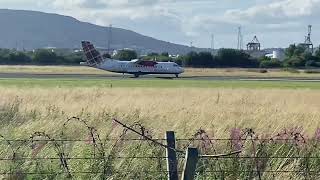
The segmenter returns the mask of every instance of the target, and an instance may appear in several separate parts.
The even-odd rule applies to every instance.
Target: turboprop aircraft
[[[129,74],[133,74],[135,77],[139,77],[140,75],[153,74],[173,74],[178,78],[180,74],[184,72],[184,69],[177,64],[173,62],[160,62],[143,60],[139,59],[135,59],[130,61],[122,61],[108,58],[104,58],[95,48],[92,43],[86,41],[82,41],[82,47],[86,57],[86,62],[82,62],[81,64],[84,65],[104,70],[112,72],[125,74],[125,73]]]

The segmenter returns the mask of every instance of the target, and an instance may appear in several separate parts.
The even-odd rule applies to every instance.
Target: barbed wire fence
[[[191,138],[180,139],[176,138],[174,132],[168,131],[165,138],[161,139],[152,137],[152,133],[140,123],[136,122],[129,126],[115,118],[112,123],[112,130],[121,125],[122,131],[116,138],[112,138],[109,131],[103,135],[96,128],[91,126],[84,120],[73,116],[65,122],[58,137],[54,137],[44,132],[35,132],[25,139],[9,139],[0,134],[0,177],[7,179],[46,178],[75,179],[79,178],[118,179],[166,179],[170,180],[199,178],[226,179],[234,178],[239,179],[275,179],[279,177],[285,177],[309,179],[318,179],[320,175],[320,148],[318,139],[305,138],[302,132],[297,129],[286,130],[271,137],[260,137],[251,129],[240,130],[236,128],[231,131],[230,138],[213,138],[203,129],[198,130]],[[79,123],[85,130],[88,135],[86,139],[68,139],[68,130],[72,122]]]

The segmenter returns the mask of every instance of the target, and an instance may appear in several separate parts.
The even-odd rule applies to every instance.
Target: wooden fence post
[[[177,162],[177,158],[175,148],[176,148],[175,135],[173,131],[167,131],[166,133],[167,149],[166,147],[167,164],[168,176],[168,180],[178,180],[178,172],[177,167],[178,163]]]
[[[180,180],[194,180],[195,173],[197,164],[199,157],[198,149],[196,148],[188,148],[186,152],[185,161],[182,177],[182,179]]]

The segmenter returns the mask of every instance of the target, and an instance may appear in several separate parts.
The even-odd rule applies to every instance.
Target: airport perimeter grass
[[[120,126],[115,126],[112,119],[115,118],[129,125],[138,122],[142,124],[154,138],[164,138],[165,131],[174,130],[177,138],[192,138],[199,129],[205,130],[210,138],[230,138],[231,130],[235,128],[246,129],[252,129],[260,138],[273,136],[291,129],[301,132],[305,138],[315,137],[315,132],[320,126],[320,83],[314,82],[264,81],[218,81],[152,78],[148,79],[134,79],[129,78],[112,80],[94,79],[36,79],[19,78],[15,79],[0,79],[0,135],[8,139],[29,139],[34,132],[44,132],[55,139],[66,138],[70,140],[81,139],[81,142],[60,142],[63,152],[69,157],[78,157],[83,160],[66,159],[71,172],[102,172],[106,166],[110,171],[107,177],[111,179],[166,179],[167,174],[156,171],[165,171],[165,151],[162,147],[150,145],[145,141],[121,141],[115,145],[113,141],[106,141],[102,150],[92,144],[88,128],[73,120],[66,129],[64,125],[69,118],[74,116],[86,121],[89,126],[96,128],[101,138],[119,139],[124,129]],[[41,140],[37,143],[30,141],[14,143],[10,146],[18,150],[13,154],[6,141],[0,141],[0,157],[10,161],[0,161],[0,172],[12,172],[12,175],[0,174],[0,179],[67,179],[66,174],[58,174],[65,171],[59,159],[47,160],[46,157],[58,157],[54,149],[53,143],[43,143]],[[295,171],[297,166],[307,172],[317,171],[320,167],[318,159],[309,158],[289,158],[298,156],[319,157],[319,150],[311,144],[307,148],[301,149],[290,144],[278,144],[266,143],[264,148],[259,149],[271,156],[289,157],[284,159],[267,159],[260,163],[267,163],[266,171]],[[250,173],[256,170],[255,163],[252,159],[243,159],[236,156],[230,159],[202,159],[198,166],[198,170],[205,170],[215,172],[210,174],[198,173],[198,179],[254,179],[258,175]],[[228,141],[213,141],[213,148],[201,149],[203,144],[192,143],[200,149],[200,154],[218,154],[233,151]],[[315,175],[296,173],[263,173],[262,179],[318,179],[319,175]],[[80,174],[72,173],[74,179],[102,179],[103,174],[99,173]],[[240,156],[251,156],[255,153],[248,140]],[[124,157],[145,157],[156,156],[160,159],[148,159],[114,158],[119,156]],[[178,149],[184,151],[188,142],[177,141]],[[90,157],[107,157],[108,161],[99,160],[84,160]],[[142,138],[130,132],[125,138]],[[226,173],[214,171],[222,167],[230,172]],[[10,160],[13,157],[27,157],[26,160]],[[180,172],[183,162],[180,156],[179,167]],[[199,75],[209,74],[200,72],[193,73]],[[41,161],[34,157],[45,157]],[[51,175],[46,172],[59,173]],[[102,151],[107,154],[98,155]],[[28,176],[23,172],[31,172]]]
[[[221,138],[229,138],[231,128],[252,128],[258,135],[267,134],[275,135],[285,128],[303,127],[305,136],[313,137],[315,131],[320,125],[320,95],[319,90],[303,89],[282,89],[274,87],[267,89],[263,87],[255,89],[243,88],[238,84],[234,88],[226,87],[207,88],[185,87],[174,88],[173,84],[182,83],[178,81],[169,81],[159,80],[163,85],[154,88],[143,80],[133,80],[117,81],[125,84],[114,84],[112,89],[108,83],[103,84],[104,81],[92,81],[96,84],[90,84],[91,80],[85,81],[61,80],[11,80],[1,81],[0,88],[0,134],[9,139],[27,139],[35,132],[45,132],[54,138],[59,139],[65,123],[68,118],[75,116],[87,121],[89,126],[95,127],[102,138],[119,138],[123,128],[114,125],[111,119],[116,118],[127,124],[132,124],[137,121],[143,124],[155,138],[163,138],[165,131],[172,130],[176,132],[177,138],[190,138],[201,128],[207,132],[210,137]],[[160,178],[158,174],[145,172],[159,170],[156,159],[118,159],[114,158],[108,165],[113,167],[113,179],[165,179],[166,175],[162,174]],[[40,149],[31,150],[31,146],[21,148],[18,155],[31,157],[29,161],[12,161],[15,165],[13,171],[18,175],[24,175],[20,172],[63,172],[58,161],[33,160],[35,150],[38,157],[57,157],[51,145],[40,146]],[[114,153],[118,156],[153,156],[163,148],[158,147],[154,148],[136,141],[120,143],[118,149],[112,150],[113,143],[108,142],[105,147],[105,151]],[[225,179],[250,179],[247,173],[238,172],[238,170],[256,170],[251,160],[241,160],[241,164],[235,168],[234,162],[227,159],[218,161],[226,170],[232,170],[228,175],[217,172],[215,177],[225,177]],[[86,141],[65,145],[69,157],[87,157],[93,153]],[[271,160],[267,170],[273,169],[289,171],[303,163],[303,159],[293,161],[289,158]],[[63,133],[70,139],[88,139],[88,130],[74,121]],[[68,160],[71,171],[101,171],[102,164],[97,164],[91,167],[88,161]],[[280,145],[275,148],[268,148],[268,153],[274,156],[304,156],[296,152],[296,148]],[[288,173],[263,173],[263,179],[304,179],[302,174]],[[229,152],[230,148],[227,144],[214,141],[214,145],[219,149],[214,151],[202,152],[212,154]],[[60,175],[51,176],[43,174],[41,175],[29,175],[28,179],[67,179],[66,176]],[[101,179],[101,174],[73,174],[75,179]],[[4,144],[0,144],[0,157],[12,157],[11,150]],[[216,170],[218,160],[213,159],[209,162],[205,160],[204,165],[210,170]],[[0,170],[5,171],[14,166],[10,166],[11,161],[2,161],[0,165]],[[200,175],[199,179],[217,179],[210,175]],[[243,156],[251,156],[250,145],[247,150],[242,153]],[[128,83],[142,83],[143,88],[135,84],[128,85]],[[4,175],[0,175],[0,178],[11,179]],[[319,163],[313,161],[317,170]],[[138,178],[141,173],[145,173],[142,178]],[[258,82],[244,82],[256,84]],[[172,83],[169,89],[168,82]],[[138,137],[131,134],[129,137]],[[164,157],[163,153],[157,156]],[[165,163],[161,164],[165,169]]]
[[[99,79],[34,79],[19,79],[0,79],[0,86],[4,87],[8,86],[15,87],[46,87],[50,88],[55,87],[97,87],[116,88],[123,87],[132,88],[136,87],[151,88],[254,88],[252,89],[258,88],[262,89],[266,88],[271,89],[320,89],[320,83],[316,82],[305,82],[283,81],[240,81],[224,80],[226,81],[218,80],[191,80],[169,79],[125,79],[115,80],[105,79],[107,80]]]
[[[7,136],[16,136],[23,137],[36,130],[41,130],[54,133],[68,117],[77,116],[89,118],[90,122],[100,128],[108,128],[110,124],[100,124],[105,114],[121,119],[129,123],[136,121],[141,121],[161,138],[166,130],[176,130],[179,137],[186,137],[202,127],[220,137],[224,137],[231,127],[238,126],[244,128],[253,128],[260,132],[267,132],[271,133],[286,127],[303,126],[311,136],[320,123],[320,95],[319,90],[297,89],[256,89],[238,88],[234,89],[228,88],[161,88],[123,88],[85,87],[6,87],[0,86],[0,108],[3,113],[3,107],[13,107],[18,106],[17,113],[23,116],[13,116],[13,119],[1,120],[2,126],[0,133],[7,132]],[[21,120],[14,121],[19,117],[26,120]],[[18,125],[11,127],[11,123]]]

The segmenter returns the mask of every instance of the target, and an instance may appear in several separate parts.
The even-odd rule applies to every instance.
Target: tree
[[[48,65],[55,64],[59,63],[59,59],[61,63],[62,61],[63,63],[63,59],[61,56],[61,58],[56,55],[57,54],[53,52],[48,50],[40,49],[42,50],[37,50],[34,54],[33,58],[33,62],[36,64],[44,64]]]
[[[165,52],[161,53],[161,56],[169,57],[169,53],[168,52]]]
[[[199,58],[198,53],[196,52],[192,52],[194,51],[190,52],[185,56],[183,58],[183,66],[189,66],[191,67],[197,63],[195,63]]]
[[[318,57],[316,58],[320,60],[320,47],[315,51],[315,56]]]
[[[306,51],[307,50],[306,47],[300,45],[296,46],[296,49],[294,51],[294,56],[302,56]]]
[[[137,59],[137,53],[133,50],[121,50],[112,58],[118,59],[124,61],[130,61],[134,59]]]
[[[300,56],[292,56],[292,57],[285,60],[284,62],[284,66],[287,67],[301,67],[305,66],[306,62],[304,58]]]
[[[251,58],[250,55],[241,50],[229,49],[221,49],[218,51],[217,58],[217,62],[219,66],[228,67],[258,67],[259,63],[257,59]]]
[[[298,46],[294,44],[291,44],[285,51],[286,56],[289,58],[290,58],[294,56],[300,56],[304,53],[306,52],[306,47],[302,46],[303,45],[298,45]]]
[[[287,67],[302,67],[306,66],[307,67],[313,66],[318,63],[317,62],[319,58],[317,56],[313,56],[312,53],[307,50],[305,46],[299,45],[298,46],[294,45],[290,45],[286,50],[286,55],[287,57],[285,61],[284,60],[284,65]]]
[[[157,53],[154,52],[147,54],[147,56],[159,56],[159,54]]]
[[[296,45],[295,44],[291,44],[285,51],[285,55],[290,58],[293,56],[296,48]]]
[[[200,52],[198,55],[198,60],[194,63],[196,63],[195,65],[199,67],[213,67],[215,65],[214,58],[210,52]]]
[[[11,53],[10,50],[6,49],[0,49],[0,63],[3,64],[8,64],[9,62],[9,58],[10,60],[9,55]]]
[[[32,59],[24,53],[20,52],[16,52],[14,53],[10,53],[9,55],[9,59],[8,64],[12,64],[16,65],[21,64],[30,64],[32,61]]]
[[[66,55],[63,56],[63,58],[59,58],[63,60],[63,62],[61,63],[66,64],[78,64],[76,65],[81,64],[79,63],[83,61],[83,53],[81,52],[76,52],[78,53],[73,53]]]

